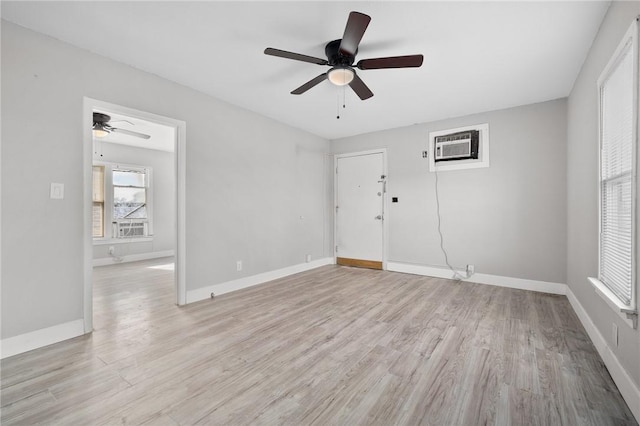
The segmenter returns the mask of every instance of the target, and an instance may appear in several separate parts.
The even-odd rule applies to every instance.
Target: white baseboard
[[[168,250],[164,251],[152,252],[127,255],[118,257],[121,261],[116,261],[116,258],[114,257],[101,258],[93,259],[93,266],[104,266],[122,263],[153,259],[157,258],[173,256],[175,254],[174,250]]]
[[[587,312],[572,292],[569,287],[567,290],[567,297],[571,305],[576,313],[605,364],[611,376],[627,404],[638,422],[640,422],[640,389],[635,383],[621,364],[608,344],[591,319]]]
[[[463,279],[463,281],[511,288],[533,291],[555,294],[565,295],[567,290],[566,284],[509,277],[478,273],[474,273],[471,277]],[[392,262],[387,262],[387,270],[397,272],[441,278],[452,279],[454,275],[450,269],[420,265]],[[460,275],[465,276],[466,271],[457,271]]]
[[[280,269],[242,278],[235,280],[208,286],[193,290],[187,291],[187,298],[186,303],[191,303],[202,300],[210,299],[212,293],[219,295],[264,283],[291,275],[334,263],[334,258],[323,258],[307,263],[303,263]]]
[[[83,319],[76,320],[12,337],[3,339],[0,344],[0,358],[2,359],[56,343],[79,336],[84,334],[84,323]]]

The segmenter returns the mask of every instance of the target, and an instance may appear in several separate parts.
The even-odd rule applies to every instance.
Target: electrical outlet
[[[473,274],[474,274],[475,270],[475,266],[471,264],[468,264],[466,267],[466,271],[469,276]]]
[[[109,246],[108,249],[108,254],[110,255],[114,255],[115,253],[115,247],[113,246]]]
[[[241,271],[242,271],[242,261],[240,260],[236,262],[236,268],[238,272]]]
[[[309,254],[307,254],[305,259],[307,263],[311,262],[311,255]]]
[[[615,347],[618,347],[618,327],[616,323],[613,323],[612,332],[612,340]]]

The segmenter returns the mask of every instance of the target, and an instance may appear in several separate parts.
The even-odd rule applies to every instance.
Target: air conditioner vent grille
[[[478,159],[479,131],[475,130],[472,130],[442,135],[435,137],[435,153],[434,157],[436,162],[442,161],[470,159]]]
[[[117,238],[129,238],[144,237],[148,236],[148,223],[145,221],[120,221],[114,223],[114,236]]]

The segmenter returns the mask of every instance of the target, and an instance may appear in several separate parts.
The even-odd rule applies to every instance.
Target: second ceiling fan
[[[413,55],[364,59],[354,64],[359,44],[371,19],[368,15],[357,12],[350,12],[342,39],[331,41],[325,47],[326,59],[319,58],[273,48],[268,48],[263,52],[268,55],[333,67],[329,71],[321,74],[292,91],[291,94],[302,94],[326,79],[338,86],[349,85],[361,99],[365,100],[373,96],[372,92],[356,73],[355,68],[362,70],[393,68],[403,68],[420,67],[423,62],[423,54]]]

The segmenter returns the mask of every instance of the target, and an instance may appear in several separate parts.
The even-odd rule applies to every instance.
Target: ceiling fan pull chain
[[[339,91],[337,94],[337,100],[336,104],[337,108],[337,114],[336,119],[340,119],[340,115],[339,102]]]
[[[343,86],[343,109],[347,108],[346,107],[346,86],[347,85]]]

